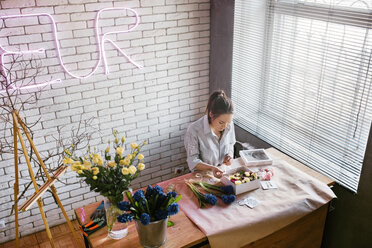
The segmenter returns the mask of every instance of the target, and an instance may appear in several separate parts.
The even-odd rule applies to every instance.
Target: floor
[[[67,224],[65,223],[51,228],[52,235],[56,248],[77,248],[79,247],[76,243],[70,230]],[[45,230],[20,238],[20,248],[50,248],[51,246]],[[84,245],[83,239],[80,231],[79,230],[79,223],[75,220],[72,221],[74,228],[77,233],[79,238],[82,245]],[[0,244],[0,248],[16,248],[15,240],[6,243]]]

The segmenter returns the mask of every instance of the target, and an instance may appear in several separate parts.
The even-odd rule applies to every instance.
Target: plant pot
[[[151,248],[160,247],[166,240],[166,232],[168,220],[168,218],[165,218],[167,219],[151,222],[147,225],[143,225],[139,220],[135,219],[135,223],[139,238],[141,245],[146,248]]]
[[[106,216],[107,225],[108,231],[108,236],[113,239],[121,239],[127,236],[128,232],[128,223],[122,223],[118,222],[117,217],[124,213],[124,212],[117,207],[117,206],[112,204],[108,198],[104,198],[104,205]]]

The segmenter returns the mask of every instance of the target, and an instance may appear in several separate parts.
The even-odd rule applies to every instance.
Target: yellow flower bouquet
[[[76,171],[79,177],[83,178],[86,183],[90,186],[91,190],[93,190],[108,198],[112,203],[116,205],[123,200],[123,192],[127,191],[132,180],[133,180],[139,176],[141,171],[145,169],[145,165],[143,162],[144,156],[140,152],[141,148],[146,144],[146,141],[139,145],[136,143],[130,143],[131,151],[126,155],[124,155],[125,147],[124,149],[125,138],[124,136],[119,140],[117,131],[115,129],[114,134],[114,142],[108,141],[108,145],[104,152],[104,157],[103,159],[95,146],[93,150],[88,145],[87,154],[84,156],[76,156],[76,152],[72,147],[71,151],[65,149],[65,157],[62,164],[71,165],[71,170]],[[110,153],[110,148],[111,142],[115,152],[114,155]]]
[[[85,156],[77,156],[74,147],[69,150],[65,150],[65,157],[63,160],[63,164],[70,165],[72,171],[76,171],[78,176],[84,180],[90,187],[92,191],[98,192],[106,198],[105,205],[107,224],[109,232],[109,236],[116,239],[117,235],[114,233],[116,218],[123,213],[118,207],[118,203],[123,201],[124,197],[124,192],[130,190],[129,186],[132,181],[140,175],[141,171],[145,169],[145,165],[143,162],[144,156],[140,152],[143,146],[146,145],[146,141],[139,145],[135,143],[130,144],[131,149],[127,155],[124,155],[125,151],[124,145],[125,141],[125,137],[124,136],[120,139],[116,130],[114,132],[114,142],[108,141],[108,145],[104,152],[104,157],[103,159],[95,146],[93,150],[89,145]],[[114,151],[114,154],[109,153],[111,144]]]

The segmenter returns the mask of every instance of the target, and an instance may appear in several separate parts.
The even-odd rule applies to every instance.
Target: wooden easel
[[[18,214],[18,210],[27,211],[36,200],[45,226],[47,235],[49,239],[50,243],[53,248],[55,247],[49,226],[47,222],[45,214],[43,210],[43,205],[41,199],[41,197],[46,190],[50,188],[58,204],[77,243],[79,247],[84,248],[79,241],[77,236],[65,210],[57,194],[55,186],[53,185],[56,179],[66,171],[67,166],[63,166],[58,169],[51,177],[48,172],[41,158],[25,125],[21,119],[17,110],[12,111],[13,122],[14,144],[14,155],[15,173],[14,196],[14,200],[15,218],[16,240],[16,247],[19,248],[19,235]],[[33,183],[35,189],[35,193],[18,209],[17,198],[19,193],[18,170],[18,139],[20,141],[25,159],[28,167],[29,173]],[[31,165],[30,161],[22,135],[19,126],[20,125],[30,144],[31,148],[34,152],[48,180],[39,188],[36,181]]]

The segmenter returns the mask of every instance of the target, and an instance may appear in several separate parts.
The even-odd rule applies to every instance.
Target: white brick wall
[[[41,123],[34,127],[36,145],[41,153],[55,146],[51,137],[60,126],[68,125],[65,131],[76,126],[80,119],[94,118],[94,125],[99,133],[91,143],[99,145],[106,142],[114,128],[127,137],[127,142],[140,141],[148,138],[149,142],[144,152],[147,167],[142,176],[133,182],[132,187],[138,188],[174,177],[172,168],[176,166],[186,166],[183,138],[187,126],[203,114],[208,96],[209,76],[209,0],[124,0],[120,1],[86,0],[6,0],[1,2],[0,15],[26,13],[49,13],[53,15],[57,23],[63,61],[69,69],[80,75],[90,72],[95,64],[97,57],[96,43],[92,26],[96,10],[107,7],[131,7],[138,11],[141,21],[137,29],[127,34],[120,34],[112,37],[122,49],[138,63],[145,66],[142,70],[136,68],[117,53],[110,44],[106,45],[110,74],[104,75],[102,66],[89,78],[82,80],[72,78],[63,72],[57,60],[48,20],[44,18],[29,18],[21,21],[12,19],[5,22],[6,26],[0,32],[0,42],[10,48],[37,49],[44,46],[47,50],[46,54],[40,56],[43,69],[39,78],[62,78],[63,84],[50,86],[45,89],[37,106],[30,106],[21,115],[31,120],[41,116]],[[0,230],[0,244],[15,238],[14,217],[9,216],[13,198],[14,170],[12,156],[3,153],[0,158],[0,219],[5,221],[7,227]],[[75,218],[73,209],[97,201],[102,198],[78,180],[73,172],[68,172],[63,177],[63,181],[74,184],[67,186],[57,182],[56,185],[60,198],[71,219]],[[38,209],[35,204],[30,211],[20,213],[21,235],[26,235],[44,229]],[[64,222],[62,214],[48,192],[44,198],[46,215],[51,226]],[[127,29],[128,20],[133,20],[122,15],[105,13],[104,30]],[[20,170],[22,175],[29,175],[23,158]],[[25,178],[21,183],[21,191],[29,179]],[[32,194],[32,189],[26,195]]]

